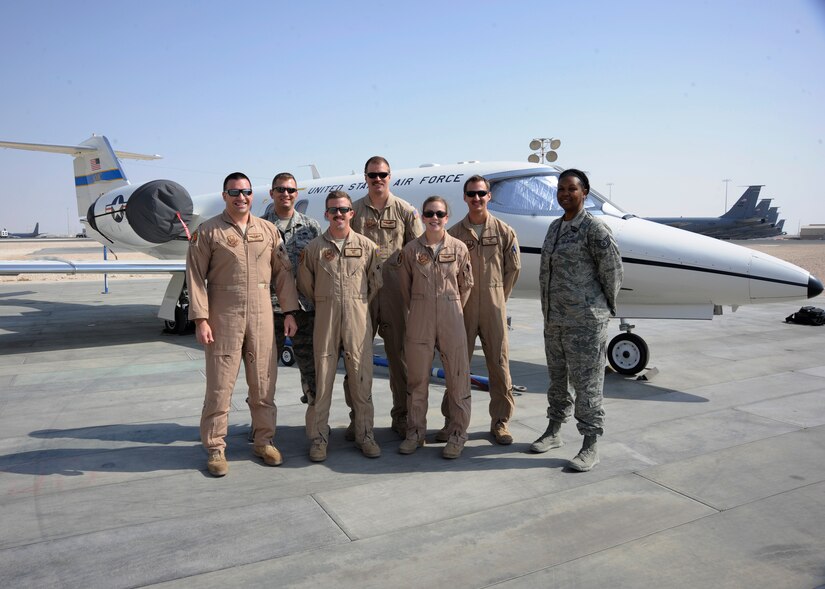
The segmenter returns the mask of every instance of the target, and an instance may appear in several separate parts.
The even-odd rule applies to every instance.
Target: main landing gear
[[[164,320],[165,332],[182,335],[191,329],[192,324],[188,319],[188,311],[189,303],[188,290],[185,285],[181,292],[174,310],[174,320]]]
[[[630,332],[635,326],[628,323],[624,319],[620,319],[620,334],[616,336],[610,341],[607,351],[607,358],[610,365],[618,374],[633,375],[637,374],[646,368],[649,358],[649,348],[645,341],[639,336]]]

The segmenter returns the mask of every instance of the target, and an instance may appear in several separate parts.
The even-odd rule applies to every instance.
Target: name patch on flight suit
[[[499,243],[498,236],[485,236],[487,237],[482,237],[482,238],[481,242],[483,246],[493,245],[497,245]]]
[[[453,252],[440,252],[438,256],[438,263],[451,263],[456,261],[456,254]]]
[[[470,252],[471,251],[473,250],[476,244],[476,240],[472,239],[468,239],[464,242]]]
[[[376,227],[377,226],[377,222],[373,219],[367,219],[365,223],[365,227],[368,229],[372,229]]]
[[[383,229],[393,229],[395,228],[397,223],[395,219],[381,219],[380,222],[380,228]]]
[[[247,241],[250,242],[262,242],[263,240],[263,234],[259,233],[248,233],[247,236]]]
[[[358,247],[344,247],[344,257],[362,257],[362,248]]]
[[[417,259],[418,263],[423,265],[428,263],[430,259],[428,255],[425,253],[419,253],[417,257]]]
[[[233,247],[237,246],[239,242],[237,236],[231,234],[227,236],[226,241],[228,246]]]
[[[330,261],[334,259],[335,257],[335,252],[330,248],[328,248],[324,250],[323,255],[326,260]]]

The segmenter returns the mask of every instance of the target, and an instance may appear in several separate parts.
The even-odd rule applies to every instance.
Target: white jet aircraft
[[[611,340],[608,350],[608,362],[621,374],[634,374],[645,368],[649,355],[647,343],[632,331],[631,318],[709,319],[722,313],[723,305],[736,310],[740,305],[805,299],[821,294],[824,285],[806,270],[766,254],[642,219],[624,211],[592,189],[584,206],[611,226],[624,263],[624,278],[618,303],[621,333]],[[0,262],[0,274],[39,273],[172,273],[159,313],[171,329],[184,329],[186,322],[185,256],[190,232],[205,220],[223,211],[224,203],[219,192],[192,198],[180,184],[163,179],[139,185],[130,185],[118,159],[156,159],[161,156],[114,151],[105,136],[94,136],[75,146],[0,142],[0,147],[59,153],[73,155],[78,212],[86,227],[86,234],[116,252],[124,250],[144,252],[160,259],[154,262],[104,262],[44,261]],[[562,212],[555,198],[560,168],[520,162],[470,162],[447,165],[428,164],[392,172],[391,191],[418,207],[428,195],[439,194],[449,202],[455,222],[464,216],[463,183],[476,173],[491,181],[493,196],[488,208],[517,231],[521,248],[523,268],[513,296],[538,297],[538,262],[549,223]],[[345,190],[355,200],[368,192],[363,174],[301,181],[297,209],[321,220],[326,196],[331,190]],[[267,186],[254,187],[253,215],[262,216],[270,202]]]

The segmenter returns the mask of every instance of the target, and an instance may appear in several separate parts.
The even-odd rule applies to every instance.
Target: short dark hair
[[[364,168],[364,173],[367,174],[367,169],[370,164],[378,164],[382,163],[386,165],[389,171],[391,171],[389,162],[385,158],[381,156],[371,156],[366,162]]]
[[[477,182],[483,182],[485,185],[487,190],[490,191],[491,187],[490,183],[487,179],[482,176],[478,175],[474,175],[467,179],[467,180],[464,184],[463,192],[466,193],[467,187],[470,183]]]
[[[426,199],[422,205],[422,214],[426,209],[427,205],[432,202],[439,202],[443,204],[449,217],[450,212],[450,208],[448,203],[443,197],[436,195],[432,195]]]
[[[328,193],[328,194],[325,200],[325,209],[328,208],[328,204],[330,200],[341,199],[343,198],[348,200],[352,207],[352,200],[350,196],[347,192],[340,190],[335,190]]]
[[[294,175],[288,172],[281,172],[276,174],[273,179],[271,184],[274,189],[276,182],[283,180],[293,180],[297,185],[297,181],[294,176]]]
[[[223,185],[223,189],[225,192],[227,183],[231,180],[245,180],[252,186],[251,182],[245,174],[241,172],[233,172],[227,176],[224,180]]]
[[[564,177],[572,176],[578,178],[585,192],[589,194],[590,188],[589,180],[584,172],[580,170],[572,168],[568,168],[561,173],[559,177],[559,183]]]

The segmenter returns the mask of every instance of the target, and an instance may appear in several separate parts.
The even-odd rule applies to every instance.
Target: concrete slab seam
[[[353,536],[347,528],[334,514],[332,510],[323,500],[319,499],[315,493],[311,493],[309,496],[319,507],[343,534],[352,542],[360,539],[356,536]]]
[[[725,509],[711,504],[687,493],[664,484],[659,481],[650,478],[646,476],[641,471],[637,471],[631,474],[633,474],[645,480],[671,492],[714,510],[718,513],[725,511]]]

